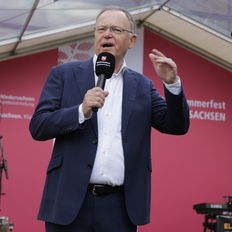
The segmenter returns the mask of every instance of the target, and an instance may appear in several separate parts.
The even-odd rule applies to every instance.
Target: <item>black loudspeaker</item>
[[[231,232],[232,230],[232,216],[228,216],[218,215],[217,218],[217,224],[216,231],[219,232]]]

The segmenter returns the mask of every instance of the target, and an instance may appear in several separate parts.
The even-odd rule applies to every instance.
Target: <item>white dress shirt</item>
[[[122,104],[123,78],[123,74],[126,67],[125,60],[120,70],[117,74],[114,73],[111,78],[106,80],[105,86],[104,90],[109,92],[109,95],[106,97],[104,105],[102,108],[98,109],[97,115],[98,121],[98,145],[94,164],[90,180],[90,183],[97,184],[107,184],[112,186],[116,186],[124,184],[124,158],[121,135],[121,126]],[[169,85],[165,83],[166,88],[174,94],[179,94],[181,90],[181,84],[179,76],[178,78],[178,82]],[[82,103],[79,108],[79,122],[82,123],[87,120],[84,116],[82,109]],[[95,54],[93,61],[94,68],[96,61],[97,57]],[[98,78],[95,73],[95,84]]]

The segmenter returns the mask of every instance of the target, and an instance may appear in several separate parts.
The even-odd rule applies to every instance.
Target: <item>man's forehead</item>
[[[98,18],[96,22],[97,25],[103,24],[101,25],[106,25],[110,24],[112,26],[119,26],[119,24],[123,24],[124,25],[128,23],[129,25],[129,21],[125,13],[121,11],[117,10],[108,10],[104,12],[103,12]]]
[[[119,10],[108,10],[106,11],[105,11],[99,16],[97,20],[101,19],[102,18],[106,18],[104,17],[111,19],[113,19],[116,14],[118,16],[115,18],[120,19],[124,20],[122,19],[127,19],[127,17],[125,13]]]

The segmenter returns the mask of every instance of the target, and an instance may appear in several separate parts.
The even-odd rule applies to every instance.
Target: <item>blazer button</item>
[[[97,144],[98,142],[98,140],[93,140],[92,142],[93,144]]]
[[[92,169],[93,166],[90,164],[89,164],[86,166],[90,169]]]

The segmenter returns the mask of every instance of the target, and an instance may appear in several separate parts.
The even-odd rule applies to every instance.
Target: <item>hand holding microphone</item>
[[[105,91],[104,90],[106,79],[109,79],[112,75],[114,71],[115,67],[115,56],[110,53],[104,52],[99,54],[95,65],[95,71],[98,78],[96,86],[95,88],[88,90],[85,96],[82,107],[83,112],[86,118],[87,118],[91,117],[92,113],[93,112],[97,112],[99,106],[95,107],[96,103],[101,104],[99,105],[103,106],[105,97],[107,97],[109,93]]]
[[[96,74],[98,77],[98,79],[96,87],[100,87],[103,91],[104,90],[106,79],[112,78],[111,77],[115,68],[115,58],[113,54],[106,52],[102,52],[104,53],[100,53],[97,59],[95,69]],[[98,110],[98,108],[93,106],[92,111],[97,112]]]

